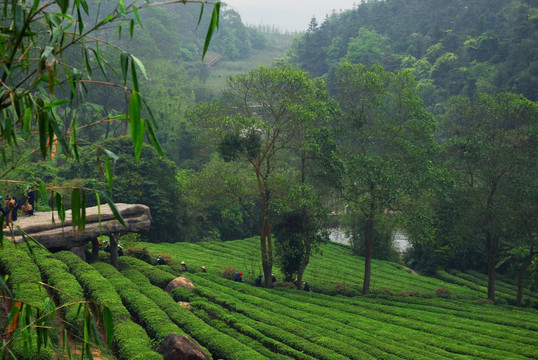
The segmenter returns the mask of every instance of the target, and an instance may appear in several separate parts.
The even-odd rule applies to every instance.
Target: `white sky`
[[[315,16],[318,24],[322,24],[327,14],[331,14],[334,9],[336,11],[353,9],[354,4],[361,2],[358,0],[222,0],[231,8],[238,12],[241,16],[243,23],[250,25],[274,25],[283,31],[306,31],[312,17]]]

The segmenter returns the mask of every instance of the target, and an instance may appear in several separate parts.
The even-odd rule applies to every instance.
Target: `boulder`
[[[208,360],[210,359],[207,353],[202,350],[193,340],[185,336],[172,333],[166,336],[163,341],[156,350],[158,353],[162,354],[165,360]]]
[[[69,250],[84,258],[84,245],[102,235],[121,235],[132,232],[143,233],[148,231],[151,223],[150,208],[142,204],[131,204],[117,203],[116,207],[123,218],[126,226],[122,225],[115,217],[108,204],[97,207],[86,208],[86,223],[84,231],[78,231],[73,225],[71,211],[67,209],[65,220],[62,224],[56,212],[35,212],[33,216],[21,216],[13,223],[31,237],[49,249],[62,250]],[[4,235],[17,243],[23,241],[21,232],[15,226],[4,230]]]
[[[192,291],[194,287],[194,285],[192,281],[186,277],[184,276],[180,276],[170,281],[169,284],[165,287],[164,291],[169,292],[174,289],[177,288],[184,288],[190,291]]]

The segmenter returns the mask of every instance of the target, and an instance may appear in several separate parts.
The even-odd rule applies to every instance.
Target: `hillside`
[[[535,1],[507,0],[480,0],[471,2],[460,0],[443,1],[421,0],[388,0],[363,2],[353,9],[333,15],[320,24],[312,24],[309,30],[295,45],[290,54],[290,62],[316,76],[330,76],[337,64],[342,61],[371,65],[377,62],[389,70],[410,68],[419,83],[422,98],[431,109],[437,111],[448,98],[460,94],[471,94],[475,91],[493,93],[500,91],[509,91],[523,94],[526,98],[535,101],[538,75],[537,51],[538,31],[538,9]]]
[[[484,293],[468,287],[413,274],[395,263],[374,261],[375,281],[371,296],[336,296],[318,292],[354,291],[360,279],[356,279],[362,259],[350,256],[347,247],[331,244],[323,248],[324,257],[314,258],[305,275],[315,292],[298,291],[278,283],[272,290],[252,286],[253,277],[258,273],[256,238],[236,241],[164,244],[137,243],[148,248],[154,256],[163,253],[170,261],[170,265],[155,266],[128,256],[120,258],[120,272],[107,263],[108,254],[102,253],[101,262],[88,265],[71,253],[63,252],[53,255],[36,248],[31,256],[23,247],[5,243],[0,256],[1,275],[10,274],[9,283],[17,298],[39,305],[45,292],[36,291],[35,280],[41,278],[60,290],[77,297],[56,296],[58,305],[79,298],[90,298],[109,307],[112,313],[114,332],[113,343],[114,355],[124,359],[160,359],[161,355],[152,351],[168,333],[186,334],[210,353],[212,358],[239,359],[450,359],[454,358],[513,359],[534,358],[538,350],[538,313],[534,309],[491,305],[483,301]],[[185,261],[192,273],[183,273],[194,282],[195,290],[176,289],[169,294],[161,290],[180,273],[178,269],[180,261]],[[233,266],[245,274],[245,283],[238,283],[221,277],[220,270]],[[72,320],[71,331],[81,331],[68,308],[64,307],[65,317]],[[175,301],[189,302],[189,309],[179,305]],[[207,274],[197,271],[203,264],[208,270]],[[16,287],[16,282],[22,282],[24,286]]]

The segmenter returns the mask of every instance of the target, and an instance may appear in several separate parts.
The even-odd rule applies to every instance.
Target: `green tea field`
[[[323,253],[314,257],[305,275],[312,287],[312,292],[298,291],[278,281],[273,290],[253,286],[253,278],[260,274],[257,239],[247,239],[238,241],[164,244],[136,243],[148,248],[153,258],[162,253],[169,261],[169,265],[153,265],[129,256],[120,257],[119,271],[107,263],[109,254],[103,253],[100,262],[89,265],[67,251],[52,255],[36,248],[32,256],[21,246],[6,244],[0,254],[0,269],[3,274],[10,274],[9,281],[17,297],[39,304],[46,292],[37,290],[36,279],[41,278],[60,290],[55,297],[58,306],[73,299],[60,296],[64,292],[79,299],[90,298],[107,305],[112,314],[114,333],[110,358],[131,359],[163,359],[154,349],[166,335],[172,333],[185,334],[194,340],[214,359],[532,359],[536,359],[538,352],[538,312],[532,308],[517,308],[507,304],[493,305],[486,303],[481,274],[444,273],[444,280],[417,275],[397,264],[380,261],[373,262],[373,290],[371,295],[359,296],[363,263],[361,258],[351,255],[347,247],[331,243],[323,248]],[[180,274],[190,278],[195,286],[192,290],[180,288],[167,292],[163,290],[169,282]],[[223,278],[221,270],[230,267],[244,272],[244,284]],[[499,294],[507,298],[514,295],[514,288],[507,284],[499,284]],[[186,262],[190,272],[179,272],[181,260]],[[73,319],[71,329],[74,333],[80,328]],[[74,314],[64,313],[66,319],[74,318]],[[208,273],[198,271],[203,264]],[[282,275],[275,271],[275,275],[279,280]],[[530,302],[534,295],[527,293]]]

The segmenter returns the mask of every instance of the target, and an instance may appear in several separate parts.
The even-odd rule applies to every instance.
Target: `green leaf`
[[[56,137],[65,152],[69,154],[70,152],[69,146],[66,141],[56,122],[54,121],[49,121],[49,123],[53,130],[54,134],[56,134]],[[51,148],[53,143],[51,140],[50,144]]]
[[[152,145],[153,145],[160,155],[164,156],[164,153],[153,130],[152,126],[150,122],[146,121],[146,127],[148,131],[149,136],[151,140]]]
[[[139,13],[137,8],[133,6],[133,12],[137,21],[139,25],[143,28],[143,25],[141,21]]]
[[[131,95],[129,105],[129,114],[130,124],[131,136],[135,150],[135,156],[138,164],[140,157],[142,151],[144,134],[145,132],[144,119],[141,118],[140,113],[140,98],[137,92],[133,92]]]
[[[110,15],[108,16],[99,23],[96,27],[97,28],[109,22],[113,19],[114,19],[115,15]]]
[[[130,37],[132,40],[134,32],[134,27],[135,23],[133,19],[131,19],[130,22],[129,31]]]
[[[122,52],[120,55],[121,71],[122,71],[123,79],[123,83],[125,84],[127,80],[128,69],[129,63],[129,58],[127,53]]]
[[[124,220],[115,204],[114,203],[112,199],[107,193],[104,192],[102,193],[106,200],[111,210],[115,217],[123,226],[127,228],[126,224],[125,224]]]
[[[23,133],[24,139],[28,139],[31,133],[31,123],[33,112],[32,113],[32,108],[28,107],[29,108],[26,108],[24,113],[23,120],[24,125],[23,126]]]
[[[112,193],[113,180],[112,171],[111,173],[110,159],[108,155],[106,156],[105,165],[106,174],[109,190],[109,192]]]
[[[72,122],[71,125],[71,129],[72,135],[70,140],[71,148],[73,151],[74,156],[77,161],[80,161],[77,143],[77,137],[76,120],[76,116],[73,116]]]
[[[104,307],[102,313],[104,329],[105,330],[107,343],[110,347],[111,346],[113,338],[113,327],[112,314],[109,308],[108,307]]]
[[[92,50],[96,58],[98,65],[101,70],[102,73],[107,80],[108,80],[108,76],[107,76],[101,57],[98,42],[96,42],[96,48]]]
[[[85,62],[86,71],[88,75],[88,78],[91,79],[92,75],[92,71],[90,63],[89,55],[88,50],[85,46],[83,49],[84,64]]]
[[[5,133],[4,137],[6,138],[9,145],[12,146],[13,146],[12,137],[13,139],[12,131],[11,118],[9,117],[8,116],[5,120],[4,129]]]
[[[85,231],[86,217],[86,200],[87,200],[86,196],[86,192],[83,188],[82,190],[81,207],[80,221],[79,230],[81,231]]]
[[[132,58],[134,63],[136,64],[141,71],[145,78],[148,79],[147,75],[146,70],[141,60],[139,60],[136,56],[132,55],[131,56]]]
[[[126,8],[124,0],[119,0],[119,5],[120,13],[123,15],[121,16],[126,16]]]
[[[60,193],[56,193],[55,197],[58,215],[59,218],[62,224],[65,222],[66,213],[65,210],[65,205],[64,205],[62,196]]]
[[[47,112],[40,109],[40,110],[38,118],[39,138],[41,155],[42,155],[43,159],[45,159],[47,155],[47,137],[48,133],[47,132],[49,127],[48,124],[48,114]]]
[[[57,3],[61,10],[62,14],[65,14],[67,11],[69,7],[69,0],[55,0],[56,4]]]
[[[216,2],[214,6],[209,26],[207,32],[203,51],[202,60],[203,60],[207,51],[212,37],[215,30],[215,29],[219,27],[219,22],[220,2]]]
[[[81,204],[80,189],[76,188],[72,190],[71,197],[71,212],[72,216],[73,228],[78,227],[76,228],[80,228],[80,222]]]
[[[47,193],[45,184],[41,179],[39,182],[39,190],[43,203],[47,203]]]

